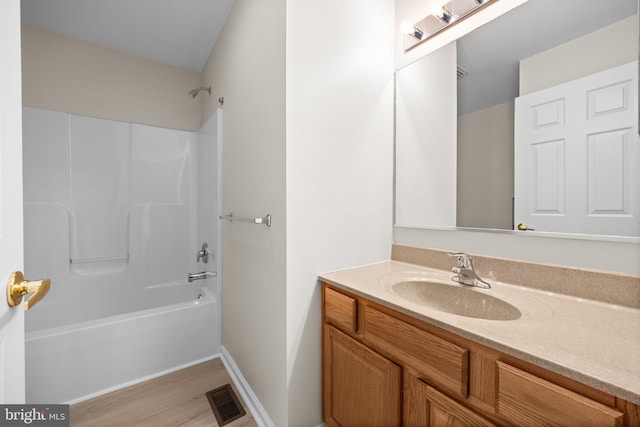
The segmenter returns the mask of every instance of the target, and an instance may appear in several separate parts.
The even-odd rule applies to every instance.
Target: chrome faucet
[[[205,263],[209,263],[209,257],[212,257],[212,259],[215,259],[214,252],[209,248],[207,242],[203,243],[201,249],[197,254],[197,258],[196,262],[198,262],[201,260]]]
[[[190,283],[196,280],[201,280],[205,279],[209,277],[216,277],[218,273],[214,272],[202,271],[204,272],[194,273],[189,273],[188,276],[188,282]]]
[[[479,277],[476,273],[474,267],[474,260],[465,253],[460,252],[458,253],[450,253],[447,255],[457,258],[457,266],[451,269],[457,275],[452,277],[452,280],[461,284],[469,286],[473,286],[487,289],[491,288],[491,285]]]

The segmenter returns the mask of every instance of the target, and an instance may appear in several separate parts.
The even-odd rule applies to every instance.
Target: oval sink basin
[[[518,308],[500,299],[490,295],[485,291],[480,291],[473,288],[460,285],[449,285],[436,282],[412,280],[399,282],[392,285],[392,289],[397,295],[414,303],[418,303],[440,311],[461,316],[490,320],[515,320],[520,318],[522,314]]]

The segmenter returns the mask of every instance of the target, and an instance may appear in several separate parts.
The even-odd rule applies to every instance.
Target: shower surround
[[[27,401],[57,403],[78,401],[180,367],[212,357],[220,352],[219,311],[217,278],[188,283],[187,274],[203,270],[216,271],[215,263],[197,264],[195,255],[205,238],[215,249],[217,238],[217,185],[209,169],[217,169],[216,130],[198,133],[87,117],[25,107],[23,113],[25,272],[33,277],[51,277],[52,285],[50,295],[26,315],[26,339]]]

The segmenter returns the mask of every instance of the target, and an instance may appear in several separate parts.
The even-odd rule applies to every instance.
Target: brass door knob
[[[31,294],[30,298],[24,303],[24,310],[28,310],[37,304],[48,292],[50,288],[50,279],[46,279],[37,281],[31,281],[25,280],[22,272],[17,271],[11,274],[7,283],[7,301],[9,306],[12,307],[18,306],[22,301],[24,295]]]
[[[527,230],[531,231],[535,231],[535,229],[529,228],[527,224],[523,223],[519,223],[521,224],[518,224],[517,229],[521,231],[527,231]]]

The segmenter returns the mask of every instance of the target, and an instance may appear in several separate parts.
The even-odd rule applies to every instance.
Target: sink
[[[490,320],[515,320],[522,316],[521,310],[511,304],[491,295],[485,290],[459,285],[454,285],[422,280],[409,280],[395,283],[391,286],[392,291],[399,296],[413,303],[418,303],[443,312],[467,317]]]

